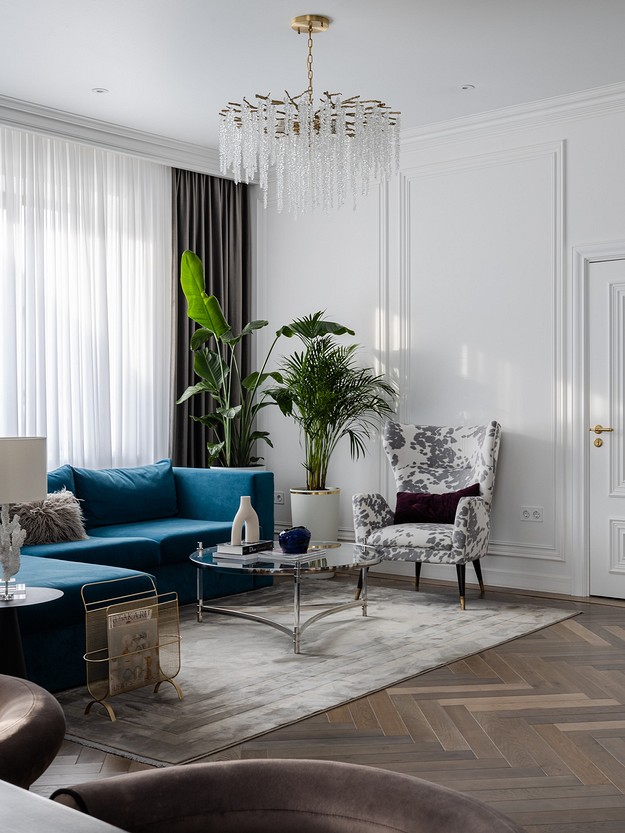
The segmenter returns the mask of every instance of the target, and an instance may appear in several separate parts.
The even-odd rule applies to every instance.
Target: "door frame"
[[[589,413],[588,401],[589,387],[588,304],[590,267],[595,263],[625,258],[625,239],[574,247],[572,251],[571,329],[567,340],[570,373],[567,398],[568,402],[567,448],[570,465],[570,476],[567,480],[565,501],[570,521],[566,526],[565,543],[567,552],[571,558],[571,581],[573,596],[588,596],[590,588],[590,550],[589,527],[590,499],[588,482],[590,459],[590,447],[587,440]]]

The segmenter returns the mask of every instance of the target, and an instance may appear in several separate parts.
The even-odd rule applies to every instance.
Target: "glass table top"
[[[296,556],[283,554],[276,543],[273,551],[259,552],[249,557],[254,560],[244,562],[237,560],[226,554],[217,553],[217,547],[208,547],[190,554],[190,560],[199,567],[222,569],[233,569],[249,573],[278,574],[290,574],[299,569],[299,573],[312,573],[339,569],[368,567],[378,564],[382,559],[374,547],[352,543],[322,542],[311,542],[306,554]]]

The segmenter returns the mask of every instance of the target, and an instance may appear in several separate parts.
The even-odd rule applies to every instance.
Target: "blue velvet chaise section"
[[[31,545],[22,547],[23,563],[17,579],[33,586],[48,586],[64,590],[63,598],[50,604],[22,608],[19,614],[29,678],[53,691],[85,683],[83,655],[85,651],[84,611],[80,595],[81,585],[111,578],[126,578],[139,572],[153,576],[159,593],[176,592],[181,606],[196,600],[196,569],[188,558],[200,542],[207,547],[229,539],[232,522],[242,495],[249,495],[259,518],[261,537],[273,538],[273,474],[266,471],[172,467],[170,461],[164,460],[152,465],[125,469],[92,470],[63,466],[48,474],[48,492],[64,489],[74,493],[80,502],[86,522],[87,540]],[[204,576],[204,597],[211,598],[242,592],[271,583],[270,579],[231,572],[211,571]]]

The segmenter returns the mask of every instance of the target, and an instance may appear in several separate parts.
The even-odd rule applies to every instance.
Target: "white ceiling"
[[[330,31],[315,37],[315,90],[382,99],[401,111],[404,129],[625,81],[625,0],[325,0],[321,3],[295,5],[291,0],[46,0],[0,0],[0,95],[6,96],[204,146],[218,146],[218,112],[225,102],[240,100],[257,92],[281,97],[285,88],[294,95],[306,88],[306,37],[290,30],[290,19],[296,15],[315,12],[331,17]],[[92,93],[94,86],[111,90],[106,96]],[[473,91],[461,91],[462,84],[476,85]]]

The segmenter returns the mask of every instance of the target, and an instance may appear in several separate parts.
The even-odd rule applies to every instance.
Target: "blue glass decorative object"
[[[286,554],[305,554],[307,551],[311,536],[310,530],[303,526],[297,526],[284,530],[279,533],[278,540],[282,552]]]

